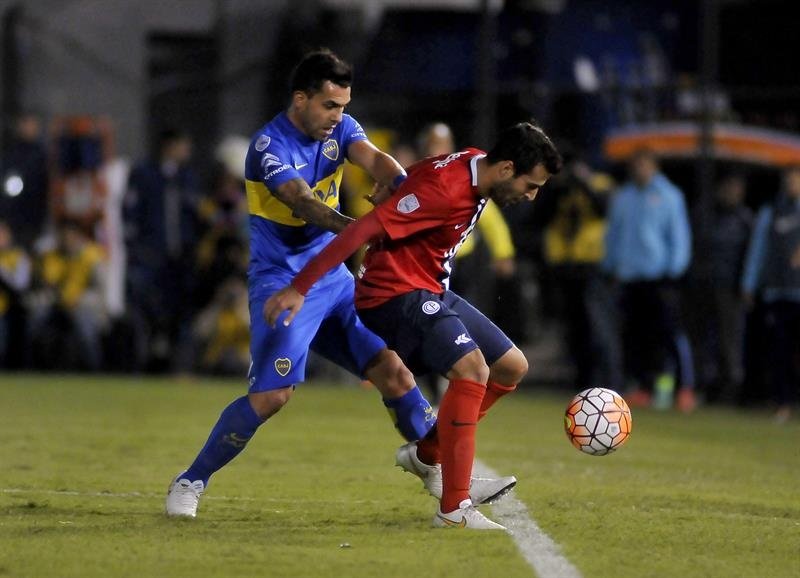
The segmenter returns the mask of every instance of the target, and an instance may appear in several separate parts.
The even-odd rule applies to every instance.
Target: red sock
[[[437,424],[440,446],[443,483],[443,493],[440,506],[442,512],[450,512],[458,508],[461,501],[468,499],[472,468],[475,452],[475,435],[477,427],[478,415],[486,389],[484,384],[464,379],[454,379],[449,382],[449,386],[441,401]]]
[[[419,460],[428,465],[432,465],[440,462],[440,455],[438,433],[438,431],[436,424],[423,439],[419,440],[417,447],[417,456]]]
[[[508,385],[504,385],[490,381],[487,385],[486,392],[482,401],[479,413],[478,420],[481,420],[498,399],[514,391],[517,386],[516,384]]]

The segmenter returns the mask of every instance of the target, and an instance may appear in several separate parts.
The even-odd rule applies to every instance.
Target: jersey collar
[[[477,163],[480,159],[485,157],[485,154],[477,154],[471,158],[469,163],[471,176],[471,183],[472,187],[478,187],[478,178]]]

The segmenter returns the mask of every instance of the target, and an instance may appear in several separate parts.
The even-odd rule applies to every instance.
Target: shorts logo
[[[278,374],[285,377],[289,372],[291,368],[291,360],[287,358],[277,358],[274,363],[274,367]]]
[[[419,201],[415,194],[411,193],[403,197],[398,201],[397,206],[397,210],[401,213],[407,214],[412,212],[418,209],[420,205]]]
[[[472,341],[470,337],[468,337],[465,333],[461,333],[455,340],[454,343],[457,345],[463,345],[468,343]]]
[[[270,136],[262,135],[257,138],[255,145],[256,152],[263,152],[269,145],[271,141]]]
[[[439,303],[435,301],[425,301],[422,306],[422,310],[425,314],[430,315],[437,313],[441,307]]]
[[[324,156],[333,161],[337,161],[339,154],[339,149],[338,142],[333,139],[328,139],[322,146],[322,152]]]

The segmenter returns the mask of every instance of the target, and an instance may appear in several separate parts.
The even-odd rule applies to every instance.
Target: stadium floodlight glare
[[[22,193],[24,187],[24,183],[22,178],[18,175],[13,173],[6,176],[4,183],[4,190],[6,194],[11,197],[15,197]]]

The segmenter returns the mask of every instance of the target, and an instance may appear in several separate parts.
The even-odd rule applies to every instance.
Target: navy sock
[[[406,440],[415,441],[423,438],[436,423],[436,416],[430,404],[416,386],[401,397],[390,399],[384,398],[383,402],[392,417],[395,426]]]
[[[229,462],[242,451],[259,426],[263,423],[250,404],[246,395],[237,399],[223,410],[206,443],[192,464],[183,476],[191,481],[202,480],[206,486],[211,475]]]

